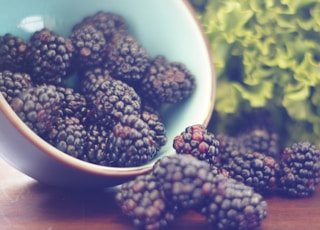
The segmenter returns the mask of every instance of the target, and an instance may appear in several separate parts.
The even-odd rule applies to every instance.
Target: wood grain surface
[[[99,229],[132,230],[134,229],[131,223],[126,217],[122,215],[114,200],[114,190],[107,189],[103,190],[87,191],[79,191],[65,190],[48,186],[37,182],[8,165],[7,163],[0,159],[0,230],[49,230],[88,229],[92,230]],[[268,205],[268,216],[263,222],[259,230],[320,230],[320,186],[317,193],[312,198],[296,199],[288,199],[275,195],[266,198]],[[211,229],[202,216],[192,211],[190,211],[178,217],[174,223],[170,226],[169,230],[177,229],[192,230],[190,229],[202,230]]]

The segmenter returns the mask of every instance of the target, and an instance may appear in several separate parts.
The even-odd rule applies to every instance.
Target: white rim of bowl
[[[0,110],[5,116],[8,120],[26,139],[44,153],[45,153],[55,160],[59,161],[60,163],[68,165],[73,168],[82,171],[92,174],[103,176],[122,177],[127,177],[136,176],[147,172],[151,170],[155,162],[147,163],[146,165],[134,167],[113,167],[97,165],[92,163],[86,162],[82,160],[75,158],[59,150],[53,146],[48,143],[30,129],[18,116],[11,108],[11,107],[0,92]],[[208,39],[205,34],[204,30],[198,18],[197,19],[197,14],[191,5],[187,0],[183,0],[183,2],[187,8],[191,15],[195,21],[205,43],[207,54],[211,64],[210,70],[213,83],[211,93],[211,101],[210,108],[208,108],[208,113],[205,119],[202,124],[206,126],[208,125],[212,115],[214,106],[214,101],[216,89],[216,77],[210,45]]]

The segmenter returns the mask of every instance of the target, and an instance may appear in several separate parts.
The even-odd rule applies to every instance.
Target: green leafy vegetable
[[[263,108],[280,118],[281,129],[286,133],[285,140],[290,142],[298,140],[308,139],[318,144],[320,136],[320,0],[266,0],[262,1],[252,0],[208,0],[205,10],[198,14],[211,44],[217,76],[217,89],[215,109],[211,124],[215,128],[218,123],[221,127],[232,114],[237,115],[248,112],[249,109]]]

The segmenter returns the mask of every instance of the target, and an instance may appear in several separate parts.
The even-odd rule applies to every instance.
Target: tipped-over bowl
[[[101,10],[116,13],[123,16],[127,21],[132,33],[152,56],[163,55],[170,61],[179,61],[186,65],[196,78],[196,87],[191,96],[184,101],[166,109],[162,116],[167,132],[168,141],[162,148],[156,158],[143,166],[135,167],[109,167],[92,164],[67,155],[46,142],[32,131],[15,113],[1,94],[0,97],[0,156],[10,164],[22,172],[38,181],[55,186],[78,188],[93,188],[106,187],[118,185],[136,176],[150,171],[154,163],[163,156],[174,153],[172,145],[174,137],[184,130],[188,125],[199,124],[207,125],[211,117],[214,105],[216,81],[211,52],[208,42],[195,13],[187,0],[176,1],[170,0],[123,0],[119,1],[113,0],[52,0],[48,1],[34,0],[21,1],[11,0],[2,6],[3,14],[0,15],[0,35],[10,33],[27,38],[34,32],[45,27],[55,30],[61,34],[67,36],[71,29],[72,25],[89,15]]]

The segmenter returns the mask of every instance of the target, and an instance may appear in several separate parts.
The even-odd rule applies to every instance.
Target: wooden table
[[[37,182],[8,165],[7,163],[0,159],[0,230],[38,230],[91,229],[129,230],[134,229],[129,220],[123,216],[114,201],[114,192],[106,190],[92,191],[73,191],[54,188]],[[293,200],[282,198],[276,195],[266,199],[268,203],[268,217],[264,220],[262,225],[258,230],[320,230],[320,186],[318,192],[312,198],[297,199]],[[169,230],[180,229],[199,229],[203,230],[207,229],[211,229],[202,216],[194,212],[190,211],[178,217],[176,221],[170,226]]]

